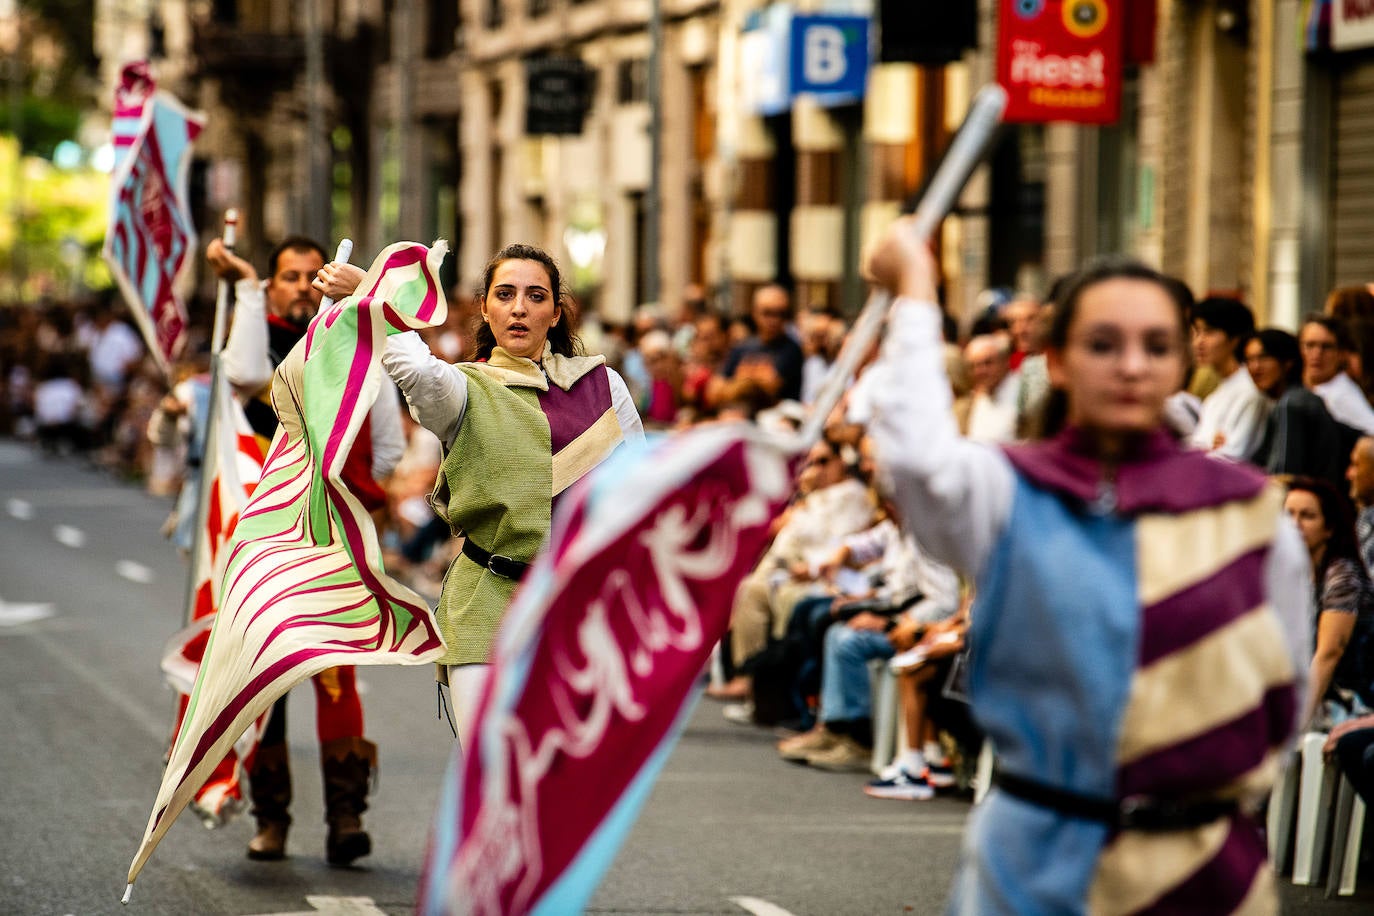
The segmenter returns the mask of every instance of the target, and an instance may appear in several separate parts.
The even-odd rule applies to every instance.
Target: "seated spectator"
[[[81,452],[88,446],[88,434],[82,422],[85,393],[74,376],[70,360],[61,354],[48,357],[48,364],[33,392],[33,416],[38,440],[44,451],[57,454],[64,447]]]
[[[915,647],[893,657],[888,664],[898,676],[898,691],[905,732],[910,744],[901,749],[897,758],[879,777],[865,785],[864,793],[876,798],[920,801],[932,798],[936,790],[955,786],[956,779],[950,759],[938,740],[938,727],[954,728],[963,735],[970,751],[976,744],[967,737],[974,732],[966,703],[957,703],[944,697],[944,686],[953,672],[955,658],[964,648],[968,623],[966,606],[957,616],[928,627]]]
[[[709,389],[713,378],[718,375],[728,348],[728,322],[719,313],[709,312],[696,319],[684,369],[680,397],[680,403],[691,411],[693,418],[699,418],[710,414],[712,399]],[[724,384],[724,379],[718,379],[719,384]]]
[[[1374,806],[1374,715],[1366,715],[1339,723],[1329,732],[1324,748],[1326,754],[1333,756],[1357,793],[1367,805]]]
[[[1322,399],[1301,385],[1302,364],[1297,338],[1282,329],[1270,328],[1257,332],[1245,345],[1246,367],[1259,391],[1274,402],[1261,436],[1249,459],[1268,473],[1317,477],[1339,488],[1345,478],[1346,462],[1351,442],[1359,433],[1333,420]]]
[[[779,400],[799,400],[801,395],[803,355],[800,346],[788,332],[788,323],[792,315],[789,293],[780,285],[770,284],[758,289],[754,294],[751,311],[754,327],[753,335],[731,348],[721,369],[721,375],[728,383],[718,395],[718,402],[734,401],[739,397],[738,386],[759,387],[774,403]]]
[[[1284,508],[1297,525],[1310,554],[1314,592],[1315,622],[1315,649],[1312,662],[1308,708],[1303,719],[1319,731],[1368,708],[1374,701],[1374,688],[1369,655],[1374,646],[1370,635],[1374,625],[1374,592],[1357,549],[1354,528],[1344,501],[1337,492],[1323,482],[1310,478],[1296,478],[1290,485]]]
[[[649,377],[640,408],[640,412],[646,424],[661,429],[671,426],[677,418],[678,404],[678,393],[681,383],[681,363],[672,348],[671,339],[666,331],[654,329],[639,339],[638,349]]]
[[[1361,388],[1345,371],[1349,357],[1354,348],[1347,326],[1338,319],[1314,313],[1306,318],[1298,334],[1303,361],[1303,385],[1322,398],[1334,419],[1367,435],[1374,435],[1374,411]]]
[[[875,504],[853,464],[845,462],[837,447],[824,440],[814,445],[798,478],[799,497],[775,523],[777,533],[767,553],[738,589],[732,611],[730,637],[731,659],[739,671],[726,685],[706,691],[715,698],[748,700],[752,690],[752,678],[748,672],[750,661],[765,649],[771,639],[779,639],[785,634],[792,609],[798,600],[817,588],[813,579],[840,539],[872,525]]]
[[[1217,388],[1203,399],[1197,426],[1189,440],[1194,447],[1240,461],[1251,454],[1262,433],[1268,410],[1268,402],[1256,386],[1243,363],[1245,343],[1254,332],[1253,316],[1249,308],[1236,299],[1212,297],[1195,304],[1192,314],[1192,344],[1197,366],[1211,368],[1221,380]]]
[[[802,350],[804,355],[800,401],[808,406],[814,402],[826,377],[839,352],[843,339],[843,323],[825,312],[806,312],[799,323]]]
[[[1349,493],[1357,512],[1355,523],[1358,550],[1366,571],[1374,569],[1374,437],[1360,437],[1351,450],[1347,475]]]
[[[1043,350],[1042,342],[1043,336],[1036,327],[1040,322],[1040,304],[1033,298],[1023,296],[1012,300],[1001,308],[1001,317],[1006,323],[1011,342],[1009,361],[1010,368],[1014,371],[1019,371],[1026,357],[1039,353]]]
[[[1015,437],[1017,422],[1017,401],[1019,393],[1019,374],[1011,371],[1010,364],[1009,338],[1002,333],[974,336],[964,349],[964,358],[969,367],[972,380],[972,392],[967,404],[967,411],[963,429],[969,438],[989,442],[1008,442]],[[961,413],[961,405],[955,404],[956,415]]]
[[[1329,291],[1324,304],[1324,313],[1345,323],[1353,345],[1345,368],[1347,374],[1359,384],[1368,399],[1374,392],[1374,366],[1370,363],[1374,355],[1374,295],[1366,287],[1340,287]]]
[[[765,703],[760,694],[785,696],[788,715],[760,717],[756,720],[798,718],[803,729],[813,727],[821,688],[825,634],[836,621],[848,621],[866,612],[893,619],[904,617],[925,624],[948,617],[948,604],[956,602],[960,584],[953,571],[932,561],[921,552],[912,537],[901,532],[895,519],[895,507],[888,501],[880,510],[881,520],[871,528],[844,538],[835,553],[821,565],[820,578],[826,590],[801,599],[794,605],[777,669],[784,683],[769,685],[760,683],[762,675],[756,671],[754,690],[756,704]],[[866,450],[871,451],[870,440],[864,439]]]
[[[850,541],[846,550],[870,551],[873,544],[886,540],[890,548],[884,551],[884,566],[906,569],[902,604],[891,601],[832,605],[831,614],[843,619],[825,632],[821,677],[821,695],[818,725],[810,731],[780,743],[777,750],[784,759],[832,770],[867,769],[872,741],[871,694],[867,663],[874,659],[891,659],[897,652],[911,649],[930,628],[953,616],[959,606],[959,580],[953,571],[927,557],[909,534],[900,534],[891,520],[875,529],[867,545],[857,538]],[[913,594],[920,594],[919,600],[910,601]]]

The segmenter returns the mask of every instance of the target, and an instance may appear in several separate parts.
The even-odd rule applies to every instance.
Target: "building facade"
[[[864,247],[918,189],[978,87],[994,79],[1001,0],[973,0],[919,17],[896,0],[659,0],[661,43],[654,57],[652,0],[344,0],[283,6],[262,0],[164,1],[97,34],[111,82],[123,49],[161,41],[174,86],[208,115],[196,183],[202,232],[226,206],[241,207],[249,250],[260,251],[290,232],[356,239],[359,261],[397,238],[449,238],[456,252],[448,280],[471,289],[490,255],[508,241],[534,241],[557,254],[583,307],[620,323],[649,301],[670,314],[690,283],[703,285],[732,312],[742,312],[758,284],[784,281],[800,306],[853,314],[865,293],[857,267]],[[1052,279],[1100,253],[1129,252],[1184,278],[1196,293],[1239,294],[1265,321],[1291,327],[1334,286],[1374,280],[1374,249],[1365,243],[1374,220],[1374,18],[1361,4],[1335,4],[1337,22],[1327,31],[1304,0],[1120,0],[1109,7],[1129,23],[1120,117],[1113,125],[1023,124],[1011,127],[969,185],[938,239],[949,308],[970,320],[990,287],[1041,294]],[[882,42],[863,49],[864,78],[857,95],[793,92],[792,23],[816,17],[883,16]],[[563,67],[571,75],[571,96],[549,100],[538,77]],[[573,115],[549,128],[533,112]],[[649,127],[658,123],[657,164]]]

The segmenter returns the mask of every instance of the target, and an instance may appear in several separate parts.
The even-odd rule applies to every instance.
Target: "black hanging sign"
[[[526,61],[527,77],[526,132],[530,135],[550,134],[567,135],[580,134],[591,99],[592,71],[582,60],[577,58],[539,58]]]

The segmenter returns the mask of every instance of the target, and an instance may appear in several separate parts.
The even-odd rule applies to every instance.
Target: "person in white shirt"
[[[1313,313],[1305,319],[1298,336],[1303,362],[1303,385],[1321,397],[1334,419],[1367,435],[1374,434],[1374,410],[1358,384],[1344,370],[1354,349],[1353,340],[1345,323],[1337,318]]]
[[[1221,384],[1203,400],[1197,425],[1189,440],[1194,447],[1228,458],[1243,460],[1251,454],[1262,435],[1270,403],[1256,386],[1242,361],[1244,344],[1255,331],[1253,315],[1247,306],[1235,299],[1211,297],[1196,303],[1192,312],[1192,343],[1197,365],[1212,368],[1222,380]]]
[[[113,307],[107,306],[98,309],[95,313],[88,354],[92,380],[97,386],[110,392],[117,396],[122,395],[129,376],[143,356],[144,348],[139,336],[124,322],[117,319]]]
[[[1010,368],[1010,338],[1001,334],[987,334],[973,337],[965,347],[964,356],[970,370],[973,386],[966,434],[976,441],[999,442],[1011,441],[1015,437],[1020,376]]]
[[[72,376],[67,358],[62,356],[52,356],[41,381],[34,387],[33,414],[40,445],[47,451],[56,452],[63,441],[78,450],[85,447],[87,439],[86,432],[80,422],[86,393]]]

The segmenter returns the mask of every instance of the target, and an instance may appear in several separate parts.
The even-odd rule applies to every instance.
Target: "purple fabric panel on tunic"
[[[1144,512],[1184,512],[1256,496],[1265,484],[1264,474],[1249,466],[1209,457],[1203,452],[1184,449],[1166,430],[1158,429],[1138,444],[1117,469],[1115,482],[1118,513],[1129,515]],[[1070,427],[1051,440],[1005,447],[1005,451],[1014,468],[1036,486],[1071,496],[1086,503],[1096,500],[1102,475],[1101,466],[1085,433]]]
[[[1225,786],[1257,767],[1278,742],[1290,731],[1296,711],[1296,692],[1291,684],[1268,689],[1259,704],[1237,718],[1191,739],[1159,750],[1120,768],[1118,775],[1118,796],[1149,795],[1167,798],[1204,792]]]
[[[1267,546],[1247,552],[1205,579],[1167,597],[1143,610],[1138,666],[1144,667],[1191,644],[1241,617],[1261,604],[1265,597],[1264,563],[1268,553]]]
[[[546,391],[539,393],[539,402],[549,423],[552,454],[557,454],[599,420],[612,405],[607,371],[604,365],[600,365],[581,377],[568,392],[551,383]]]
[[[1256,825],[1242,815],[1232,817],[1231,831],[1216,855],[1192,875],[1145,909],[1136,912],[1136,916],[1195,913],[1200,914],[1232,914],[1246,897],[1267,857],[1266,845]]]

